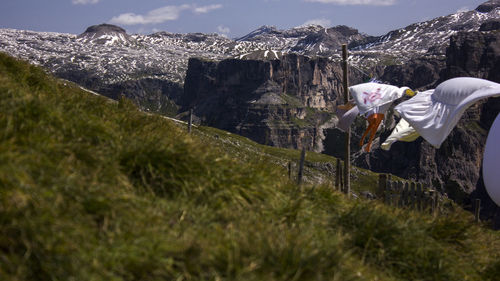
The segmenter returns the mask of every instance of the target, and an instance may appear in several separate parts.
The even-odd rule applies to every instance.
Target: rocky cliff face
[[[338,53],[343,43],[347,42],[351,45],[359,44],[359,42],[369,42],[376,39],[359,33],[358,30],[350,27],[341,25],[336,27],[320,29],[316,32],[308,34],[307,36],[297,42],[297,44],[291,49],[292,51],[308,55],[314,55],[331,56]]]
[[[283,147],[298,148],[304,145],[311,150],[322,151],[323,128],[331,126],[335,121],[332,111],[333,107],[339,103],[339,94],[342,93],[341,66],[325,58],[312,58],[300,55],[291,54],[283,56],[280,60],[246,60],[230,59],[217,62],[200,59],[190,59],[184,89],[184,94],[180,103],[184,109],[193,108],[196,116],[205,124],[240,134],[263,144]],[[349,77],[354,83],[361,82],[361,77]]]

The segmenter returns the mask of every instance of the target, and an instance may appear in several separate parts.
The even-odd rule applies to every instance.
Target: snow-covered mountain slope
[[[440,56],[444,55],[449,42],[450,37],[458,32],[463,31],[467,32],[479,30],[482,24],[500,20],[500,1],[497,0],[488,2],[490,9],[485,9],[479,6],[476,10],[458,13],[436,18],[428,21],[413,24],[401,29],[392,31],[373,42],[355,47],[353,51],[362,59],[364,55],[384,53],[389,54],[399,62],[402,62],[409,58],[426,55],[431,56]]]
[[[371,37],[360,33],[355,29],[343,25],[334,27],[321,29],[317,32],[309,34],[304,38],[298,41],[296,45],[291,50],[306,55],[314,55],[331,56],[337,54],[341,48],[342,44],[346,43],[349,44],[355,44],[359,42],[363,42],[373,40]]]
[[[302,40],[308,36],[325,30],[324,27],[317,25],[309,25],[305,26],[301,26],[286,30],[279,30],[273,26],[263,26],[240,38],[235,39],[240,43],[250,44],[252,48],[256,48],[273,49],[288,52]]]
[[[278,30],[274,27],[264,26],[238,39],[237,42],[257,42],[262,45],[263,50],[267,47],[285,52],[292,52],[312,56],[319,55],[339,59],[339,51],[341,44],[348,43],[350,50],[352,63],[361,66],[372,66],[380,63],[384,64],[401,63],[416,57],[427,56],[444,56],[450,37],[458,32],[478,31],[483,24],[500,20],[500,0],[491,0],[479,6],[474,11],[461,12],[410,25],[406,27],[392,31],[383,36],[375,37],[360,33],[355,29],[345,26],[338,26],[330,28],[325,28],[318,26],[301,27],[288,30]]]
[[[78,36],[70,34],[39,32],[5,29],[0,29],[0,50],[20,58],[27,59],[33,63],[41,65],[49,69],[56,74],[74,70],[83,70],[88,73],[95,74],[106,83],[111,83],[140,78],[156,78],[165,79],[182,84],[186,70],[188,57],[201,56],[213,59],[220,59],[233,55],[229,50],[233,50],[234,42],[224,37],[214,34],[174,34],[163,32],[150,35],[127,35],[127,33],[110,30],[109,25],[88,28],[86,32]],[[94,32],[87,32],[90,28]]]
[[[179,84],[183,84],[189,57],[202,57],[214,60],[220,60],[225,58],[270,59],[280,58],[279,54],[292,52],[312,56],[320,55],[336,59],[340,58],[339,48],[343,42],[350,45],[352,63],[361,66],[403,62],[416,56],[428,55],[439,56],[443,55],[450,36],[460,31],[477,31],[483,23],[500,19],[500,0],[493,0],[479,6],[476,10],[454,14],[411,25],[379,37],[368,36],[346,26],[340,26],[329,28],[313,25],[293,28],[288,30],[279,30],[274,27],[264,26],[236,40],[232,40],[220,35],[199,33],[179,34],[160,32],[149,35],[128,35],[122,28],[106,24],[91,26],[83,33],[79,35],[6,29],[0,29],[0,51],[22,58],[43,66],[58,75],[66,78],[78,75],[82,76],[87,80],[96,80],[105,84],[114,84],[126,81],[148,78],[166,80]]]

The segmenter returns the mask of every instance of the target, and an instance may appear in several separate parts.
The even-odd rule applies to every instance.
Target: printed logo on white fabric
[[[362,93],[367,96],[364,97],[364,104],[367,104],[367,102],[373,103],[376,101],[381,99],[382,98],[382,94],[380,93],[381,89],[382,88],[378,88],[375,92],[369,92],[371,93],[365,92]]]

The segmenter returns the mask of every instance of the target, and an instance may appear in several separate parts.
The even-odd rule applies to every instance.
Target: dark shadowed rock
[[[93,34],[100,35],[112,33],[121,33],[126,34],[126,30],[118,26],[109,24],[98,24],[100,25],[95,25],[88,27],[84,33],[81,35],[86,34]]]
[[[482,78],[497,82],[500,81],[500,32],[462,32],[455,35],[450,38],[450,45],[448,49],[446,58],[447,62],[447,67],[441,80],[445,80],[453,77],[466,76]]]
[[[475,9],[476,11],[486,13],[491,11],[499,7],[500,7],[500,0],[490,0],[480,5]]]
[[[431,58],[417,58],[419,59],[414,59],[404,64],[398,65],[390,65],[385,68],[381,77],[379,78],[383,81],[389,81],[392,85],[407,86],[414,90],[425,90],[434,87],[434,84],[439,80],[441,71],[445,66],[445,60],[437,58],[429,59]]]
[[[500,19],[498,20],[494,20],[483,23],[480,27],[479,31],[490,31],[499,30],[500,28]]]

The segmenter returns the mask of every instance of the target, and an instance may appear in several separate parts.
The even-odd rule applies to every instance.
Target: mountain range
[[[146,109],[153,111],[164,111],[166,100],[159,97],[148,101],[144,101],[149,92],[164,88],[168,89],[169,93],[163,92],[159,95],[175,96],[181,94],[189,58],[196,57],[218,60],[235,57],[257,59],[256,51],[266,55],[265,50],[283,53],[295,53],[310,56],[325,56],[332,60],[340,60],[339,49],[342,43],[349,44],[351,55],[351,64],[368,71],[376,66],[402,63],[416,57],[425,56],[444,56],[446,46],[450,36],[460,31],[477,31],[483,23],[498,21],[500,14],[498,0],[487,2],[471,11],[458,13],[414,24],[390,32],[382,36],[369,36],[347,26],[339,26],[328,28],[316,25],[305,26],[282,30],[269,26],[263,26],[242,37],[233,40],[217,34],[206,34],[198,33],[178,34],[166,32],[158,32],[150,35],[128,34],[121,27],[105,24],[92,26],[80,35],[8,29],[0,29],[0,51],[28,60],[32,63],[43,66],[58,76],[78,83],[83,86],[114,98],[120,95],[120,84],[134,84],[140,93],[129,93],[136,102]],[[151,80],[156,81],[150,86]]]

